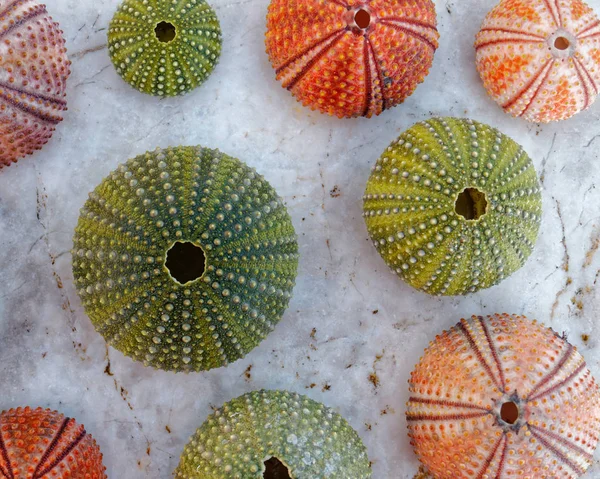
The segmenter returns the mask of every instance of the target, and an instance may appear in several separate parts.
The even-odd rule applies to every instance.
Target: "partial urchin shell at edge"
[[[300,0],[271,0],[267,14],[266,50],[278,80],[304,105],[314,110],[341,118],[370,117],[403,102],[428,75],[439,40],[435,7],[431,0],[412,2],[397,0],[346,1]]]
[[[221,53],[221,30],[219,21],[215,12],[205,0],[190,0],[186,2],[172,2],[168,0],[124,0],[118,8],[110,23],[108,31],[108,48],[110,57],[118,74],[128,83],[141,92],[161,97],[183,95],[203,84],[215,68]]]
[[[33,0],[10,1],[0,0],[0,29],[3,38],[0,44],[0,57],[2,64],[0,71],[0,169],[13,163],[41,149],[51,138],[57,125],[63,120],[62,113],[67,110],[66,91],[71,63],[68,59],[63,32],[46,10],[46,6]]]
[[[420,460],[437,479],[471,479],[487,477],[501,479],[524,477],[539,479],[575,479],[583,475],[592,463],[600,434],[600,390],[583,357],[565,338],[542,324],[518,315],[496,314],[489,316],[472,316],[439,335],[430,344],[411,374],[406,416],[412,446]]]
[[[591,106],[595,101],[600,91],[600,19],[586,3],[580,0],[502,0],[486,16],[475,42],[477,70],[489,95],[509,114],[531,122],[542,123],[567,119]]]
[[[218,409],[201,425],[185,447],[178,467],[175,472],[175,479],[226,479],[230,478],[263,479],[267,460],[274,458],[286,466],[290,477],[294,479],[314,479],[319,478],[342,479],[371,479],[371,468],[366,448],[357,433],[342,416],[330,408],[307,397],[293,392],[260,390],[245,394],[226,403]]]

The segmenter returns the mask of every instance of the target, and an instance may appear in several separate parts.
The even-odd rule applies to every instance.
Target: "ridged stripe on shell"
[[[290,299],[297,271],[298,247],[294,229],[283,202],[263,177],[241,162],[217,151],[199,147],[177,147],[148,153],[130,160],[108,176],[93,192],[82,210],[74,238],[73,261],[75,283],[85,309],[96,328],[110,344],[132,358],[158,368],[179,371],[202,370],[223,366],[242,357],[261,342],[280,319]],[[172,276],[165,263],[167,254],[175,242],[190,242],[203,249],[207,266],[199,279],[181,284]]]
[[[537,237],[541,215],[541,194],[536,172],[530,159],[518,144],[491,127],[465,119],[436,118],[414,125],[391,144],[378,160],[367,183],[364,199],[364,217],[373,243],[392,270],[413,286],[432,294],[464,294],[494,285],[519,268],[531,253]],[[487,210],[478,220],[467,220],[456,212],[455,201],[466,188],[475,188],[487,196]]]
[[[304,105],[338,117],[372,116],[403,102],[425,78],[431,65],[438,42],[434,4],[428,0],[413,5],[400,0],[375,0],[349,5],[342,1],[302,0],[272,0],[268,11],[266,42],[267,51],[278,80]],[[369,16],[368,25],[360,27],[354,17],[360,12]]]
[[[33,479],[35,479],[39,476],[43,476],[45,474],[40,474],[39,472],[43,465],[47,460],[49,456],[53,451],[60,440],[66,429],[71,418],[65,417],[61,425],[56,434],[49,443],[46,449],[36,467],[33,474]]]
[[[2,464],[0,464],[0,471],[6,479],[14,479],[14,476],[10,460],[3,436],[3,430],[0,426],[0,453],[5,464],[6,468],[2,467]]]
[[[588,90],[588,83],[600,85],[600,39],[589,35],[600,23],[592,10],[579,0],[532,0],[528,1],[502,0],[487,16],[476,38],[477,68],[490,95],[507,112],[534,122],[545,122],[565,119],[591,106],[598,94],[598,89],[593,96]],[[575,4],[582,10],[578,15],[574,13]],[[582,70],[586,72],[586,79],[582,79]],[[560,38],[563,45],[554,43]],[[537,82],[542,76],[546,81]]]
[[[142,92],[162,97],[169,96],[183,95],[205,82],[214,69],[220,57],[222,40],[220,24],[215,12],[205,0],[190,0],[186,2],[170,2],[166,0],[124,0],[113,17],[108,30],[108,45],[110,57],[119,75],[133,87]],[[171,25],[176,29],[174,39],[167,41],[160,41],[155,30],[162,21]]]
[[[7,479],[17,479],[21,478],[40,479],[51,477],[57,479],[79,478],[94,479],[107,479],[100,450],[94,439],[73,419],[68,418],[58,412],[39,408],[33,410],[27,407],[1,411],[0,416],[0,477]],[[3,469],[2,461],[8,466],[8,470]]]
[[[3,64],[3,75],[0,83],[0,169],[41,148],[50,139],[57,124],[62,121],[61,113],[67,109],[66,97],[66,81],[70,74],[70,63],[66,54],[65,41],[58,24],[53,21],[46,10],[45,6],[32,0],[22,0],[12,1],[0,0],[0,54]]]
[[[218,479],[263,477],[265,462],[273,456],[286,466],[290,477],[297,479],[321,478],[370,479],[371,469],[366,449],[356,431],[335,411],[305,396],[285,391],[261,391],[251,392],[230,401],[214,411],[198,429],[183,450],[179,465],[175,472],[175,479]]]
[[[481,469],[477,475],[475,479],[486,479],[486,475],[496,455],[499,450],[500,446],[503,442],[507,441],[506,436],[500,436],[494,447],[489,455],[486,459]]]
[[[539,477],[543,470],[547,477],[576,479],[591,465],[600,433],[600,392],[583,359],[576,349],[551,330],[524,317],[505,315],[482,317],[474,316],[439,336],[432,342],[411,375],[407,417],[412,445],[425,466],[439,479],[460,479],[492,477],[496,479],[507,479],[517,473]],[[482,362],[469,359],[469,354],[492,358],[495,352],[498,359],[498,366],[506,375],[507,391],[501,391],[488,381],[489,371]],[[514,424],[505,422],[500,407],[507,402],[514,402],[520,413]],[[472,332],[474,341],[464,341],[464,328]],[[506,459],[510,441],[511,461]],[[485,409],[479,415],[471,409]],[[553,395],[546,394],[551,388]]]
[[[82,429],[78,435],[72,442],[67,445],[65,449],[61,451],[57,458],[53,461],[46,467],[37,474],[33,479],[40,479],[51,472],[55,468],[66,458],[67,458],[72,451],[74,451],[81,442],[87,435],[85,429]]]

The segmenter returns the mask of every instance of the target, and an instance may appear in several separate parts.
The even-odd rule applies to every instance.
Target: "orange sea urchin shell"
[[[551,330],[524,317],[503,314],[464,320],[432,342],[411,375],[407,418],[411,442],[420,460],[437,479],[507,479],[517,477],[541,479],[578,478],[591,465],[600,432],[600,396],[599,389],[583,358],[575,348]]]
[[[0,479],[106,479],[105,470],[99,448],[91,435],[87,434],[83,426],[57,412],[39,408],[34,410],[27,407],[0,412]]]
[[[476,38],[477,67],[488,93],[509,114],[534,122],[547,122],[566,119],[587,108],[594,102],[600,90],[600,21],[591,8],[580,0],[502,0],[487,16]]]
[[[279,79],[304,105],[338,117],[372,116],[403,102],[425,78],[429,71],[438,42],[435,6],[430,0],[360,0],[272,0],[268,11],[266,42],[267,52]]]
[[[0,168],[40,149],[48,142],[56,126],[62,119],[60,112],[66,110],[65,92],[67,79],[70,73],[70,63],[66,55],[65,42],[58,24],[54,22],[46,10],[45,6],[30,0],[0,0]]]

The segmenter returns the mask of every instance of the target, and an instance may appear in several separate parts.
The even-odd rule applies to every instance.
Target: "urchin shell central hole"
[[[560,36],[555,39],[554,46],[559,50],[567,50],[570,46],[570,41],[566,38],[562,36]]]
[[[292,479],[287,468],[277,457],[272,457],[264,462],[265,467],[265,471],[263,475],[263,479]]]
[[[190,242],[176,242],[168,251],[165,265],[172,277],[182,284],[198,279],[204,274],[206,259],[205,253],[202,248]]]
[[[176,34],[176,27],[172,24],[168,22],[162,21],[158,23],[155,29],[155,33],[157,38],[160,42],[167,43],[171,42],[175,38]]]
[[[371,17],[370,13],[366,10],[362,9],[359,9],[356,13],[354,19],[356,24],[359,28],[364,29],[368,28],[371,22]]]
[[[485,193],[482,192],[475,188],[467,188],[459,194],[455,203],[455,212],[468,220],[477,220],[485,214],[487,210],[488,202]]]
[[[502,404],[500,414],[501,419],[505,422],[512,425],[516,423],[519,417],[519,409],[516,403],[510,401]]]

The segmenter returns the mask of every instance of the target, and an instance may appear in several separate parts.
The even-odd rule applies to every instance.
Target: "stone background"
[[[0,171],[0,410],[27,404],[55,408],[85,424],[101,445],[110,479],[170,478],[186,441],[214,407],[247,391],[262,388],[284,388],[305,394],[340,411],[366,441],[376,479],[411,479],[418,467],[407,438],[404,411],[409,373],[430,340],[464,316],[502,312],[526,314],[568,334],[569,340],[581,350],[595,376],[600,378],[600,299],[596,282],[600,269],[600,191],[595,184],[600,175],[600,103],[569,121],[541,127],[508,117],[487,97],[475,69],[473,41],[481,21],[497,0],[436,1],[441,42],[431,74],[406,103],[373,119],[337,120],[303,108],[276,81],[263,47],[267,0],[212,0],[222,25],[224,40],[221,62],[205,85],[184,97],[161,100],[133,91],[114,71],[106,50],[106,28],[119,0],[47,0],[49,11],[64,29],[73,70],[68,89],[69,112],[44,151]],[[73,287],[70,248],[78,213],[88,194],[118,163],[156,147],[183,144],[216,147],[245,161],[264,175],[285,199],[298,233],[301,253],[300,271],[290,308],[272,335],[248,356],[226,368],[200,374],[180,375],[146,369],[106,346],[85,315]],[[414,290],[389,272],[368,239],[361,213],[363,188],[375,159],[402,130],[433,115],[467,116],[495,126],[521,143],[532,158],[543,182],[544,218],[537,247],[524,268],[497,287],[463,298],[433,298]],[[595,467],[586,477],[600,477],[600,467]],[[600,0],[589,2],[600,12]]]

